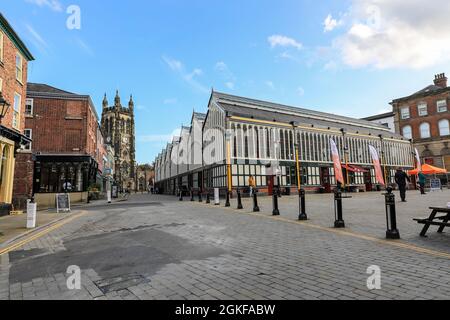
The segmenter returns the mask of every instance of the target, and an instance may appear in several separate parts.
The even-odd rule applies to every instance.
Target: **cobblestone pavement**
[[[272,218],[270,197],[260,199],[262,213],[250,214],[250,199],[244,199],[244,210],[238,210],[189,201],[179,202],[174,197],[138,195],[126,203],[91,207],[88,213],[26,244],[22,247],[0,256],[0,299],[124,299],[187,299],[191,300],[218,299],[222,300],[243,299],[448,299],[450,295],[450,236],[446,234],[438,235],[432,229],[428,239],[419,238],[420,227],[410,218],[429,214],[427,208],[431,205],[443,205],[449,202],[450,191],[420,197],[411,193],[407,204],[399,204],[399,227],[403,238],[402,242],[390,242],[383,240],[385,229],[384,200],[379,193],[359,194],[344,203],[347,228],[345,232],[329,228],[334,221],[331,195],[308,195],[308,211],[310,219],[306,224],[296,222],[298,197],[283,197],[280,201],[281,218]],[[378,265],[382,272],[382,290],[367,290],[367,267]],[[73,264],[81,268],[81,290],[67,289],[67,268]]]

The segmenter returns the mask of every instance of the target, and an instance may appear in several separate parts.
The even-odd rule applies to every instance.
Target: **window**
[[[1,77],[0,80],[0,92],[2,92],[3,79]]]
[[[25,129],[24,132],[24,134],[27,138],[32,139],[32,129]],[[32,147],[31,142],[25,145],[25,150],[30,151],[31,151]]]
[[[450,135],[450,130],[449,121],[450,120],[444,119],[440,121],[439,122],[439,126],[440,136],[446,136]]]
[[[3,62],[4,41],[4,36],[2,32],[0,30],[0,62]]]
[[[437,102],[437,110],[439,113],[446,112],[448,110],[447,107],[447,101],[445,100],[440,100],[438,101]]]
[[[23,60],[22,56],[18,53],[16,55],[16,79],[20,82],[22,83],[23,79]]]
[[[418,115],[421,116],[427,116],[428,114],[428,108],[426,103],[420,103],[418,106]]]
[[[20,121],[20,111],[21,101],[21,97],[19,94],[15,93],[14,96],[14,100],[13,117],[13,121],[12,126],[17,129],[19,129]]]
[[[34,103],[33,99],[26,99],[25,110],[25,115],[29,115],[29,116],[33,115],[33,101]]]
[[[424,123],[420,125],[420,128],[421,138],[426,139],[431,137],[430,129],[430,125],[428,123]]]
[[[410,117],[410,111],[409,107],[404,107],[402,108],[401,109],[401,119],[409,119]]]
[[[412,127],[410,126],[405,126],[404,128],[403,126],[402,133],[403,131],[403,136],[408,139],[412,139]]]

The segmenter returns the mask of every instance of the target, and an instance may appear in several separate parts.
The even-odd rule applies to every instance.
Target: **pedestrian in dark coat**
[[[403,170],[402,168],[398,168],[395,177],[395,181],[397,184],[400,191],[400,194],[402,202],[406,202],[406,190],[407,182],[410,182],[410,178],[408,176]]]

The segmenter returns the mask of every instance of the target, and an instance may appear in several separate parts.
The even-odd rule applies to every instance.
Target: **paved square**
[[[127,202],[110,205],[98,204],[83,208],[86,213],[0,257],[0,299],[119,299],[186,299],[191,300],[218,299],[222,300],[241,299],[448,299],[450,295],[450,237],[447,233],[437,234],[435,228],[430,229],[429,238],[419,238],[421,228],[412,218],[428,216],[428,206],[445,206],[450,198],[450,191],[446,190],[422,196],[413,191],[408,194],[409,203],[397,203],[399,229],[403,239],[399,241],[384,241],[386,226],[384,199],[381,193],[355,194],[344,202],[344,216],[347,226],[345,230],[333,230],[334,214],[332,195],[307,195],[307,211],[310,221],[298,222],[298,198],[294,196],[280,198],[280,217],[271,217],[271,198],[259,198],[262,211],[258,214],[251,213],[251,199],[244,199],[244,210],[236,210],[236,199],[232,200],[232,209],[188,201],[180,202],[174,197],[163,196],[135,195]],[[381,268],[381,290],[368,290],[367,285],[367,268],[373,264]],[[66,269],[73,265],[81,268],[81,290],[68,290]]]

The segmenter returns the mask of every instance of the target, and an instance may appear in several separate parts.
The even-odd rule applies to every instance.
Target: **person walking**
[[[250,175],[248,180],[248,184],[250,189],[250,197],[254,196],[253,195],[253,193],[256,187],[256,185],[254,177],[251,175]]]
[[[395,181],[397,184],[399,188],[402,202],[407,202],[406,199],[406,191],[407,181],[410,182],[410,178],[408,176],[403,170],[402,168],[398,168],[395,177]]]
[[[423,195],[427,194],[425,192],[426,176],[425,175],[421,170],[418,175],[419,181],[420,191],[422,195]]]

